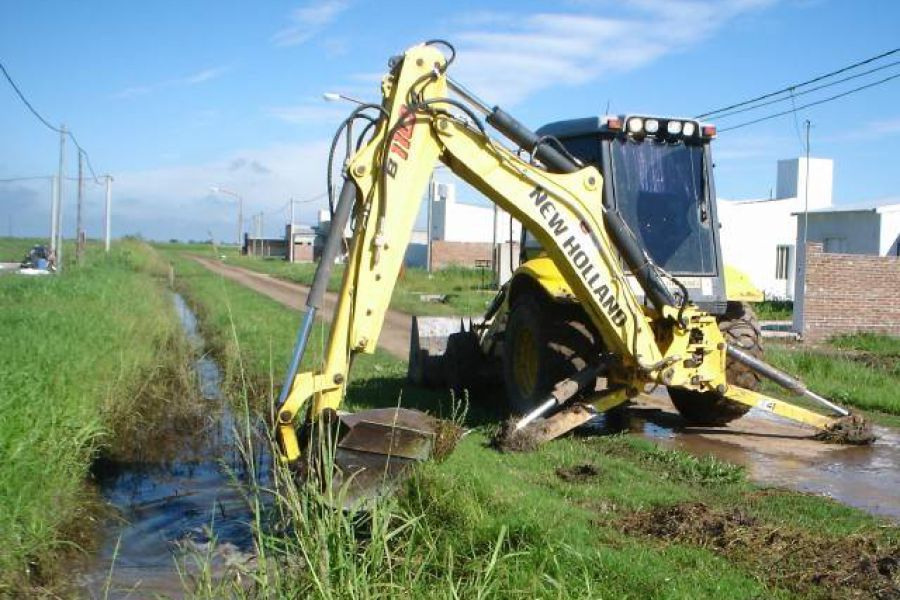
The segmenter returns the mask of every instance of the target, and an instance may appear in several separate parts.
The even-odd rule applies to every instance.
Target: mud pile
[[[842,598],[900,599],[900,543],[880,541],[873,533],[847,536],[840,539],[820,537],[802,531],[786,529],[762,522],[740,509],[714,509],[702,503],[687,503],[637,512],[627,516],[619,524],[627,534],[648,536],[676,543],[691,544],[709,549],[736,563],[744,565],[771,585],[805,595]]]
[[[815,439],[830,443],[854,445],[864,445],[872,443],[876,439],[869,422],[862,417],[855,415],[850,415],[838,420],[815,435]]]
[[[599,478],[601,472],[598,466],[588,463],[566,467],[558,467],[555,472],[558,478],[568,483],[589,483]]]
[[[519,420],[518,418],[510,418],[503,422],[496,434],[491,438],[489,446],[501,452],[531,452],[537,449],[540,443],[540,438],[539,433],[534,427],[528,427],[518,430],[515,427]]]

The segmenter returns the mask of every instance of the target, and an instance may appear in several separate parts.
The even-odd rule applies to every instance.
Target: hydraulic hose
[[[553,172],[564,173],[574,173],[582,168],[573,157],[550,145],[541,143],[541,137],[511,115],[498,107],[489,108],[470,92],[460,85],[450,80],[451,87],[479,109],[486,113],[486,121],[511,141],[532,154]],[[676,301],[673,295],[663,282],[658,272],[648,260],[645,253],[629,230],[619,211],[607,208],[604,212],[605,224],[613,243],[654,306],[661,311],[663,306],[676,306]]]
[[[287,399],[306,349],[316,314],[321,306],[334,262],[342,246],[344,230],[355,202],[358,188],[352,180],[346,179],[342,188],[337,206],[330,224],[329,232],[324,249],[316,270],[315,277],[306,301],[307,308],[297,334],[290,363],[284,378],[277,403],[277,409],[281,409]]]

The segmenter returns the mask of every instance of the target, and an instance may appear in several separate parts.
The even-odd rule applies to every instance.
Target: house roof
[[[830,213],[855,212],[871,212],[880,213],[900,211],[900,197],[890,197],[864,202],[839,205],[835,205],[828,207],[816,208],[808,210],[809,214]],[[803,211],[793,212],[794,215],[803,214]]]

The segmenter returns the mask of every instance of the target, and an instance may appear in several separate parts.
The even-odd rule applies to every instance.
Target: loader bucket
[[[332,488],[341,492],[340,501],[346,509],[368,499],[378,497],[388,493],[409,476],[413,465],[450,452],[459,438],[458,429],[454,424],[437,419],[419,411],[401,408],[383,408],[338,415],[338,439],[334,454],[334,471],[331,481]]]

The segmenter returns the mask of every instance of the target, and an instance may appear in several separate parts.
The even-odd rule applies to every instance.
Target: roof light
[[[616,116],[605,116],[604,120],[608,129],[616,131],[622,130],[623,126],[622,120]]]
[[[642,119],[638,118],[633,118],[628,120],[628,131],[633,134],[637,134],[643,132],[644,123]]]
[[[682,132],[685,137],[690,137],[694,135],[696,131],[696,127],[694,123],[689,121],[684,122]]]
[[[659,121],[655,119],[647,119],[645,122],[645,129],[648,134],[655,134],[659,129]]]
[[[702,135],[705,137],[716,137],[716,126],[709,124],[705,124],[701,126]]]
[[[674,136],[682,133],[682,129],[683,125],[681,121],[672,120],[667,122],[667,133]]]

